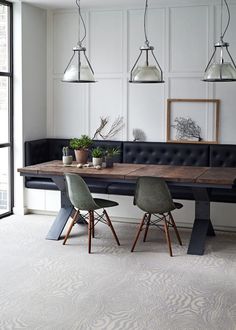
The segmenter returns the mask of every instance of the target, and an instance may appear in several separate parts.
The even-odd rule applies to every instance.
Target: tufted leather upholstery
[[[215,167],[236,167],[236,145],[210,145],[210,166]]]
[[[62,158],[62,148],[65,146],[69,146],[70,139],[61,139],[50,138],[46,139],[43,139],[25,142],[25,166],[32,165],[53,160]],[[43,178],[36,178],[27,177],[25,180],[25,186],[28,188],[39,189],[54,190],[58,190],[57,186],[51,179]],[[122,141],[105,141],[95,140],[91,148],[91,149],[98,146],[104,149],[107,148],[119,148],[121,151],[120,155],[118,155],[115,161],[120,163],[122,160]],[[93,179],[93,180],[88,179],[87,183],[91,191],[95,193],[107,193],[108,183]],[[74,151],[70,149],[70,153],[74,158]]]
[[[119,147],[122,151],[116,161],[119,162],[149,164],[177,165],[200,166],[215,166],[236,167],[236,145],[214,145],[154,142],[132,142],[110,141],[102,141],[96,140],[91,148],[98,146],[108,148]],[[53,139],[49,138],[25,142],[25,165],[31,165],[56,159],[61,159],[63,146],[69,145],[69,139]],[[118,181],[112,182],[103,181],[90,178],[86,180],[91,192],[98,193],[105,193],[123,195],[134,195],[135,183]],[[212,189],[209,190],[210,194],[211,201],[236,202],[236,188],[231,190],[223,189]],[[34,178],[27,177],[25,180],[25,187],[30,188],[39,189],[58,190],[57,186],[50,179],[42,178]],[[193,200],[194,198],[191,188],[183,187],[170,186],[170,190],[173,198],[180,199]],[[74,155],[73,150],[71,150],[71,154]]]
[[[208,157],[209,153],[209,149],[208,145],[189,144],[175,143],[153,142],[124,142],[123,147],[124,163],[156,164],[165,165],[173,165],[204,166],[208,166],[209,161]]]
[[[39,139],[41,140],[37,140],[25,142],[25,166],[33,165],[39,163],[45,162],[50,160],[49,155],[49,148],[48,139]]]

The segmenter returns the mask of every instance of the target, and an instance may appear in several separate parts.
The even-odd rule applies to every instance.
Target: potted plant
[[[89,136],[85,135],[83,135],[79,138],[74,138],[70,140],[70,146],[73,150],[74,149],[76,161],[81,164],[83,164],[87,163],[88,158],[89,150],[88,148],[91,146],[93,141],[92,140]]]
[[[63,158],[62,156],[62,161],[65,166],[70,165],[72,164],[73,158],[70,154],[69,156],[69,147],[67,146],[62,148],[62,152]]]
[[[103,150],[99,147],[97,147],[93,149],[92,152],[92,160],[93,166],[102,165],[103,155]]]
[[[105,159],[105,165],[108,168],[114,167],[113,166],[116,156],[118,156],[120,153],[120,149],[118,148],[110,148],[106,150]]]

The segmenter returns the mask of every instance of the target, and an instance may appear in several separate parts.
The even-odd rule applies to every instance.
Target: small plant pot
[[[112,157],[105,157],[105,167],[108,168],[112,168],[114,164],[114,158]]]
[[[78,150],[74,150],[75,154],[76,162],[78,162],[80,164],[86,164],[88,160],[88,158],[89,150],[87,149],[80,149]]]
[[[73,161],[73,157],[71,156],[63,156],[62,161],[64,166],[65,165],[71,165]]]
[[[96,158],[94,157],[93,156],[92,161],[94,167],[99,165],[102,166],[102,160],[104,159],[100,158]]]

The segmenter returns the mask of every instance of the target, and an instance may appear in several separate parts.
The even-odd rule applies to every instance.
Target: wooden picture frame
[[[167,115],[166,138],[166,142],[186,143],[215,144],[219,143],[219,118],[220,104],[220,100],[218,99],[167,99]],[[181,139],[173,138],[173,131],[174,129],[172,112],[173,104],[176,103],[187,103],[192,104],[190,103],[195,103],[195,108],[198,104],[200,105],[201,103],[207,105],[207,110],[210,114],[212,118],[211,127],[211,129],[213,133],[212,139],[195,140],[193,139]],[[200,110],[201,112],[204,107],[201,107]],[[210,106],[212,103],[211,110],[209,110]],[[203,121],[204,125],[207,121]],[[196,116],[196,113],[193,114]],[[209,112],[213,111],[213,113]],[[194,111],[196,110],[191,110]]]

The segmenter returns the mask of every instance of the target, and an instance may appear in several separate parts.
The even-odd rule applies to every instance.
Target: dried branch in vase
[[[100,133],[104,128],[107,124],[109,120],[109,118],[107,117],[100,117],[100,125],[95,132],[93,137],[91,138],[94,139],[98,136],[96,135],[100,135]]]
[[[106,127],[109,122],[109,118],[107,117],[100,117],[101,122],[100,125],[96,131],[93,137],[94,140],[98,135],[104,140],[109,139],[115,136],[118,132],[122,130],[123,126],[124,126],[123,117],[118,116],[112,124],[110,128],[107,133],[103,133],[104,128]]]
[[[197,141],[202,141],[201,132],[201,128],[195,121],[190,118],[178,117],[176,117],[174,121],[176,124],[170,126],[175,128],[177,132],[176,133],[176,139],[178,140],[197,139]]]

